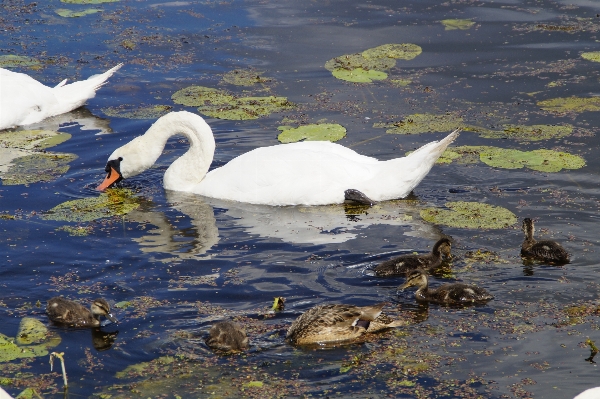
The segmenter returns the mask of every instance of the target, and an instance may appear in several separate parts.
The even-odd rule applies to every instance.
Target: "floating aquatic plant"
[[[261,84],[270,82],[273,80],[270,78],[262,77],[262,72],[258,72],[253,70],[239,69],[234,70],[224,74],[222,80],[226,83],[241,86],[252,86],[257,84]]]
[[[35,67],[41,65],[39,61],[34,58],[25,56],[11,55],[0,55],[0,68],[28,67]]]
[[[544,149],[529,151],[524,151],[487,146],[461,146],[459,147],[449,147],[442,155],[438,161],[440,163],[449,163],[453,162],[462,163],[474,163],[478,160],[490,166],[506,169],[519,169],[525,167],[534,170],[544,172],[557,172],[563,169],[578,169],[585,166],[585,159],[580,156],[562,152]]]
[[[381,80],[386,79],[388,75],[385,71],[394,67],[397,59],[411,60],[420,54],[422,50],[420,46],[413,44],[386,44],[366,50],[360,53],[342,55],[329,60],[325,64],[325,68],[331,72],[335,78],[347,81],[361,83],[369,83],[375,80]]]
[[[173,108],[172,106],[164,105],[132,106],[126,105],[121,105],[123,106],[109,107],[102,108],[102,112],[108,116],[129,119],[157,119],[166,114]]]
[[[460,228],[481,229],[497,229],[509,227],[517,222],[517,217],[510,211],[501,207],[478,202],[460,202],[449,202],[444,205],[449,209],[432,208],[428,208],[421,210],[420,215],[427,222]]]
[[[445,27],[445,30],[467,30],[474,26],[476,22],[466,19],[447,19],[440,21]]]
[[[600,51],[596,51],[592,52],[585,52],[581,54],[581,57],[587,60],[595,62],[600,62]]]
[[[101,9],[91,9],[93,8],[83,10],[81,11],[76,11],[67,9],[59,8],[60,9],[55,9],[55,13],[62,17],[69,18],[75,18],[97,13],[104,11]]]
[[[532,125],[528,126],[524,125],[512,125],[508,124],[501,126],[502,131],[495,131],[487,129],[479,134],[481,137],[490,138],[509,138],[524,141],[535,141],[561,138],[571,135],[573,131],[573,126],[569,125]]]
[[[55,180],[69,170],[69,163],[78,158],[75,154],[49,153],[34,153],[13,159],[6,172],[0,174],[3,185],[19,185],[43,182],[49,182]]]
[[[76,222],[87,222],[98,219],[126,214],[139,207],[140,200],[128,189],[115,188],[107,190],[96,197],[67,201],[52,208],[42,218],[49,220]]]
[[[379,128],[387,128],[386,133],[397,134],[416,134],[432,132],[446,132],[451,131],[457,128],[463,128],[466,126],[463,121],[462,117],[450,113],[444,114],[436,114],[424,113],[422,114],[414,114],[406,116],[401,121],[388,123],[375,123],[372,127]]]
[[[0,334],[0,362],[7,362],[15,359],[36,357],[48,355],[50,349],[59,345],[62,339],[59,336],[51,333],[47,330],[46,326],[38,320],[30,318],[24,318],[21,322],[17,338],[12,339],[3,334]]]
[[[549,111],[563,113],[572,113],[570,112],[578,113],[592,111],[600,111],[600,97],[579,97],[571,96],[573,97],[561,98],[555,98],[546,100],[538,101],[537,105],[544,110]]]
[[[301,126],[296,128],[292,128],[287,126],[281,126],[277,128],[283,132],[278,135],[278,140],[283,143],[288,143],[297,142],[302,140],[311,141],[329,141],[333,142],[342,139],[346,134],[346,129],[342,126],[338,124],[322,123],[324,124],[313,124]]]
[[[261,97],[238,97],[221,90],[200,86],[190,86],[176,92],[172,96],[172,100],[176,103],[188,106],[197,106],[199,112],[208,116],[222,119],[235,120],[241,120],[254,119],[287,109],[291,108],[295,105],[288,101],[286,97],[277,97],[273,96]]]
[[[46,327],[40,320],[30,317],[24,317],[20,323],[18,332],[16,338],[16,343],[19,345],[25,345],[38,344],[46,340],[47,338],[48,331]]]

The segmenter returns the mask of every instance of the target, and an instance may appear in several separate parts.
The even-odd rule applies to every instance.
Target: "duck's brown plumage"
[[[484,302],[494,298],[484,289],[473,285],[469,285],[461,283],[450,283],[442,285],[436,288],[429,288],[427,275],[424,270],[418,269],[408,274],[406,282],[398,289],[404,289],[411,286],[415,286],[418,288],[415,294],[415,298],[420,301],[424,301],[445,304],[464,304],[480,302]]]
[[[534,233],[534,224],[533,220],[529,218],[525,218],[523,221],[522,229],[525,235],[525,238],[521,250],[521,255],[524,257],[531,258],[548,263],[559,264],[566,264],[570,261],[568,252],[559,244],[555,241],[547,240],[538,241],[533,237]]]
[[[384,262],[380,264],[373,269],[377,277],[403,276],[412,271],[418,268],[426,269],[430,271],[440,266],[444,256],[451,258],[451,241],[444,237],[437,241],[430,254],[417,255],[413,254],[403,255]]]
[[[209,335],[205,342],[208,346],[214,350],[217,350],[225,352],[237,352],[248,348],[249,342],[245,330],[236,323],[228,321],[220,322],[213,325],[209,331]]]
[[[388,328],[397,327],[405,323],[391,320],[381,313],[385,303],[375,305],[361,307],[352,305],[336,304],[319,305],[310,309],[298,317],[292,324],[288,330],[286,337],[292,344],[300,345],[346,341],[355,339],[367,333],[376,332]]]
[[[89,310],[79,303],[74,301],[68,300],[62,297],[52,297],[47,303],[46,312],[50,320],[56,323],[62,324],[73,327],[97,327],[101,325],[99,318],[103,316],[115,323],[119,322],[110,312],[110,307],[107,301],[101,298],[95,299],[92,304]]]

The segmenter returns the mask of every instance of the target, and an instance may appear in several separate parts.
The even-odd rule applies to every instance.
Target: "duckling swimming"
[[[360,307],[351,305],[335,304],[319,305],[310,309],[298,317],[292,324],[288,330],[286,337],[293,345],[319,344],[352,340],[368,333],[376,332],[386,329],[406,324],[400,321],[393,321],[381,313],[385,303],[380,303],[375,305]]]
[[[569,255],[565,249],[561,245],[554,241],[549,240],[537,241],[533,238],[534,232],[534,224],[533,220],[529,218],[525,218],[522,225],[522,229],[525,235],[525,239],[522,245],[521,252],[521,256],[531,258],[549,263],[558,264],[564,264],[569,263]]]
[[[248,348],[249,342],[245,330],[236,323],[228,321],[226,321],[216,323],[212,326],[209,332],[209,337],[204,341],[211,349],[226,352],[237,352]]]
[[[101,326],[100,317],[103,316],[115,324],[119,322],[110,312],[110,307],[107,301],[101,298],[95,299],[89,309],[74,301],[68,300],[62,297],[52,297],[47,303],[46,312],[50,320],[56,323],[63,324],[72,327],[97,327]]]
[[[398,289],[404,289],[411,286],[418,287],[414,297],[419,301],[424,301],[445,304],[465,304],[469,303],[482,302],[492,299],[494,297],[485,290],[474,285],[470,285],[459,283],[450,283],[431,289],[428,286],[428,278],[426,272],[420,268],[409,273],[406,282]]]
[[[451,259],[451,241],[445,237],[438,240],[432,249],[431,253],[422,255],[409,254],[400,256],[382,263],[377,266],[373,269],[377,277],[382,277],[406,275],[409,272],[419,268],[426,269],[430,271],[438,267],[442,262],[442,255]]]

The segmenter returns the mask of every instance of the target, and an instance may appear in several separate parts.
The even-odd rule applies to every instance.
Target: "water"
[[[440,2],[251,2],[121,2],[93,5],[5,2],[0,20],[2,53],[34,57],[43,63],[39,69],[18,69],[49,85],[101,72],[122,61],[126,64],[83,109],[39,126],[72,134],[71,139],[49,150],[77,154],[66,173],[51,182],[0,186],[0,210],[17,218],[0,220],[1,293],[0,302],[1,333],[13,338],[24,315],[48,322],[43,310],[46,299],[59,294],[85,302],[100,295],[114,304],[130,300],[132,306],[114,310],[122,322],[105,328],[115,342],[95,345],[91,331],[49,327],[63,338],[56,351],[65,352],[70,396],[109,392],[115,397],[296,396],[385,397],[523,397],[568,398],[598,383],[598,365],[587,360],[591,351],[586,339],[598,342],[598,210],[597,111],[561,115],[541,110],[536,101],[560,97],[598,95],[598,64],[580,58],[580,52],[597,50],[597,4],[558,1]],[[438,165],[417,188],[411,201],[386,202],[379,210],[348,217],[342,208],[273,208],[227,202],[163,191],[160,180],[168,165],[186,150],[186,142],[173,138],[155,167],[125,183],[141,200],[141,206],[129,215],[80,224],[91,232],[80,238],[55,229],[69,223],[44,220],[40,215],[64,201],[98,196],[93,189],[101,180],[106,159],[114,149],[144,132],[153,121],[108,117],[101,109],[111,106],[167,105],[192,111],[169,100],[173,92],[193,84],[242,91],[240,87],[220,84],[223,73],[251,67],[273,80],[261,91],[253,87],[253,94],[286,96],[300,107],[255,120],[235,121],[207,118],[217,139],[214,167],[254,148],[277,143],[277,127],[287,118],[305,122],[325,121],[344,125],[349,133],[340,143],[366,155],[388,160],[446,134],[394,135],[372,123],[396,121],[414,113],[456,113],[470,123],[489,128],[499,124],[573,124],[577,130],[568,137],[540,141],[492,140],[464,131],[455,145],[490,145],[519,150],[556,149],[585,157],[585,168],[551,173],[493,168],[482,163]],[[454,269],[435,278],[432,285],[456,279],[486,287],[496,298],[484,306],[453,308],[415,303],[412,291],[396,292],[401,279],[375,279],[364,269],[403,252],[427,252],[442,233],[454,237]],[[295,349],[284,342],[286,328],[297,315],[318,303],[371,304],[387,300],[388,314],[409,321],[409,326],[368,338],[363,342],[325,350]],[[563,267],[523,264],[518,252],[523,238],[518,224],[502,230],[471,230],[432,225],[420,219],[419,210],[431,206],[442,207],[447,201],[475,201],[505,207],[520,217],[538,218],[538,237],[557,239],[573,254],[571,263]],[[409,86],[395,87],[387,81],[359,85],[336,80],[323,66],[328,59],[387,43],[415,43],[424,49],[413,61],[399,60],[389,79],[411,78]],[[15,396],[29,384],[48,397],[63,396],[61,377],[50,373],[46,357],[1,363],[2,375],[15,381],[4,388]],[[220,357],[207,350],[202,339],[214,321],[233,317],[248,329],[253,348],[243,355]],[[477,24],[466,30],[445,30],[440,19],[470,19]],[[104,11],[78,18],[60,18],[55,9],[84,10],[95,6]],[[154,368],[123,378],[117,371],[149,361]],[[467,251],[493,251],[498,257],[489,262],[469,260]],[[269,314],[274,296],[286,297],[286,311]]]

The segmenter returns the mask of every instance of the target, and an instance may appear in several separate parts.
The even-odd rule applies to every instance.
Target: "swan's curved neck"
[[[215,143],[212,131],[202,117],[193,113],[182,111],[168,114],[159,119],[149,128],[145,134],[137,138],[114,152],[111,158],[122,157],[121,172],[125,178],[135,175],[151,167],[162,153],[166,143],[169,138],[176,135],[184,135],[188,140],[190,147],[184,154],[173,162],[164,175],[164,189],[179,191],[188,191],[203,180],[212,162],[215,149]]]

